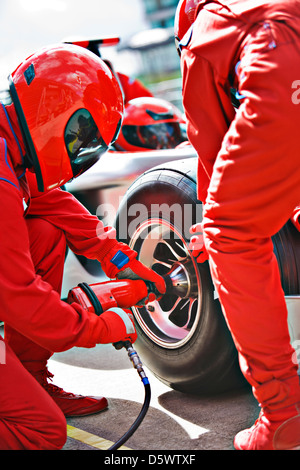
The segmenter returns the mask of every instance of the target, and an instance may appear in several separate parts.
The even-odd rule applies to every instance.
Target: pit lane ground
[[[54,384],[74,393],[106,396],[109,402],[109,409],[101,413],[86,417],[67,419],[68,431],[68,438],[63,450],[106,450],[126,432],[139,414],[144,400],[144,387],[125,350],[117,351],[110,345],[99,345],[92,349],[76,348],[53,356],[49,362],[49,369],[54,375]],[[233,450],[232,439],[237,432],[252,425],[260,412],[249,388],[213,396],[193,396],[174,391],[160,382],[145,368],[150,381],[152,396],[148,412],[138,431],[123,445],[130,450],[162,450],[194,451],[205,450]]]

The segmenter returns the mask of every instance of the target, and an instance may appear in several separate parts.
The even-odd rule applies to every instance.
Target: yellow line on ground
[[[114,443],[111,441],[102,438],[85,431],[69,425],[67,425],[67,435],[71,438],[101,450],[108,450]],[[132,450],[125,446],[121,446],[119,450]]]

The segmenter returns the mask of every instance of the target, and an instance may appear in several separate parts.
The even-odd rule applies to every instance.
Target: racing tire
[[[170,163],[153,169],[140,176],[129,189],[119,208],[116,221],[116,227],[119,240],[127,244],[138,253],[138,259],[162,275],[167,273],[178,262],[185,271],[189,285],[189,297],[182,298],[176,295],[168,295],[141,308],[132,308],[138,336],[135,346],[144,364],[159,380],[175,390],[192,394],[218,393],[247,385],[240,371],[236,350],[222,313],[211,278],[208,263],[198,264],[188,251],[190,226],[201,219],[202,205],[197,199],[196,190],[196,159],[188,159],[183,161]]]

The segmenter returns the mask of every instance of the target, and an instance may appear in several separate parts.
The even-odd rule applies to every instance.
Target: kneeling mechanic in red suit
[[[107,400],[103,397],[86,397],[66,392],[48,381],[52,377],[47,368],[47,361],[53,352],[60,352],[76,346],[92,347],[99,343],[112,343],[128,339],[133,343],[136,338],[135,328],[130,318],[113,311],[99,317],[83,309],[77,304],[68,305],[60,299],[66,244],[77,254],[99,260],[105,273],[112,278],[124,270],[131,275],[154,282],[160,291],[164,290],[160,277],[137,260],[135,251],[116,240],[114,228],[105,227],[70,194],[59,187],[91,167],[117,138],[123,116],[123,102],[119,85],[109,69],[100,58],[80,47],[71,45],[59,45],[43,49],[26,59],[9,77],[11,104],[0,104],[0,143],[1,245],[0,294],[1,318],[5,323],[4,341],[0,336],[1,351],[5,351],[5,361],[0,362],[0,449],[60,449],[67,439],[65,416],[79,416],[94,413],[107,408]]]

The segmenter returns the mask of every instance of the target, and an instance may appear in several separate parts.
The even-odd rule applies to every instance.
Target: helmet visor
[[[70,160],[73,176],[76,177],[85,171],[98,161],[102,154],[106,152],[108,148],[101,135],[93,118],[87,109],[82,108],[76,111],[71,117],[66,125],[64,137],[66,146]]]
[[[124,125],[122,129],[124,138],[132,145],[150,149],[167,149],[174,148],[182,142],[187,140],[186,131],[186,125],[178,122],[166,122],[164,123],[154,124],[143,126]]]

